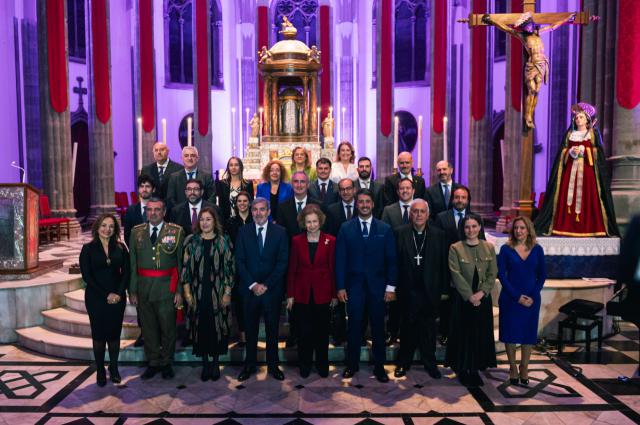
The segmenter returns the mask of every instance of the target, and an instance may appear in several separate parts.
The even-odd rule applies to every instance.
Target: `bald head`
[[[453,169],[448,161],[444,160],[440,160],[436,165],[436,175],[441,183],[451,184],[451,178],[453,171]]]
[[[398,167],[400,172],[404,175],[408,175],[411,173],[412,167],[412,155],[408,152],[404,151],[406,152],[401,152],[398,156]]]
[[[153,154],[154,158],[157,163],[162,164],[167,160],[169,152],[169,149],[166,144],[160,142],[156,142],[153,146]]]

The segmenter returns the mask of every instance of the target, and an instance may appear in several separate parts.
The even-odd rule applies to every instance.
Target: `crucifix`
[[[83,95],[87,95],[87,88],[83,87],[82,88],[83,77],[79,76],[75,79],[78,81],[78,86],[73,88],[73,92],[79,95],[79,98],[77,110],[82,110],[84,109],[83,104]]]
[[[416,260],[417,266],[420,266],[421,264],[421,259],[424,258],[420,255],[419,251],[416,256],[412,257]]]
[[[470,14],[468,18],[458,20],[458,22],[468,23],[470,28],[482,26],[492,26],[516,38],[521,42],[526,53],[526,59],[523,76],[523,85],[526,92],[524,103],[524,122],[522,128],[522,137],[520,161],[520,172],[519,199],[515,209],[517,213],[530,216],[533,209],[533,202],[530,198],[531,194],[532,175],[534,114],[539,92],[542,84],[547,82],[549,62],[544,52],[544,44],[539,34],[552,31],[565,24],[580,24],[585,25],[600,18],[596,16],[591,16],[588,11],[584,12],[550,13],[535,13],[536,0],[523,0],[523,13],[487,14]]]

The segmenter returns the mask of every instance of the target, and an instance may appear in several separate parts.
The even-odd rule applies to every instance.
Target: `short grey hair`
[[[192,150],[198,157],[199,155],[199,153],[196,147],[194,146],[186,146],[182,148],[182,153],[183,153],[188,150]]]
[[[268,209],[270,209],[270,201],[267,199],[263,197],[255,197],[251,203],[251,207],[253,208],[253,206],[261,203],[265,203],[266,204]]]

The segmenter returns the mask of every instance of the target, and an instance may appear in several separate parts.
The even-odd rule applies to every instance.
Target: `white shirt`
[[[299,203],[302,203],[301,207],[300,205],[300,210],[304,209],[306,205],[308,196],[304,195],[306,196],[302,199],[301,200],[294,197],[294,202],[296,210],[297,212]]]
[[[413,179],[412,174],[410,174],[406,175],[400,172],[399,171],[400,179],[406,178],[412,181],[413,181]]]
[[[451,181],[447,183],[440,183],[441,187],[441,191],[442,191],[444,197],[445,191],[445,187],[448,187],[449,189],[450,196],[452,195],[451,191],[452,187],[452,183]]]
[[[164,224],[163,220],[162,222],[156,225],[155,226],[150,223],[149,224],[149,236],[151,237],[154,227],[157,229],[157,235],[158,237],[160,233]]]
[[[330,179],[335,183],[339,183],[339,181],[345,178],[348,178],[354,181],[358,178],[357,165],[350,163],[347,168],[346,173],[343,166],[339,161],[333,163],[332,166],[331,175]]]
[[[197,167],[190,171],[189,171],[185,168],[184,170],[187,180],[189,180],[189,174],[192,173],[193,173],[193,178],[197,178]]]
[[[355,202],[352,201],[350,204],[348,204],[343,201],[341,201],[342,203],[345,216],[346,217],[348,217],[348,211],[347,206],[350,206],[352,218],[355,213]]]
[[[143,218],[143,220],[147,220],[146,219],[145,215],[146,217],[145,211],[146,205],[148,201],[145,201],[141,199],[140,200],[141,215]]]
[[[358,217],[361,232],[363,227],[363,223],[367,223],[367,228],[369,235],[370,238],[371,234],[371,227],[373,216],[371,216],[367,219],[363,219],[360,217]],[[395,292],[395,285],[393,284],[387,284],[385,290],[387,292]]]
[[[196,215],[199,215],[202,205],[202,200],[201,198],[197,204],[192,204],[188,202],[187,202],[189,209],[189,216],[190,218],[193,212],[193,208],[196,208]]]
[[[256,236],[259,236],[259,228],[262,228],[262,235],[263,247],[266,240],[266,236],[268,224],[268,221],[261,225],[254,223],[255,224],[255,228]],[[249,286],[249,290],[253,290],[251,289],[259,282],[254,282],[250,285]]]
[[[167,170],[167,166],[169,162],[169,161],[168,157],[167,160],[163,163],[156,163],[157,169],[158,169],[158,173],[160,173],[160,167],[164,168],[163,169],[163,173],[165,173]]]
[[[366,180],[359,179],[359,183],[361,188],[371,189],[370,188],[371,184],[371,180],[370,179]]]
[[[461,217],[459,217],[459,213],[462,213],[462,217],[463,219],[466,214],[466,209],[464,209],[459,211],[454,208],[453,210],[455,223],[456,223],[456,228],[459,224],[459,220],[460,222]]]

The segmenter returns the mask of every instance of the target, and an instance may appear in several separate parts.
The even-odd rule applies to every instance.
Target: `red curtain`
[[[257,43],[258,45],[256,51],[260,51],[263,46],[269,47],[269,19],[268,8],[265,6],[258,6],[257,33]],[[259,76],[258,97],[258,107],[262,107],[264,104],[264,81],[261,76]]]
[[[523,49],[519,40],[507,35],[510,39],[510,86],[512,107],[519,112],[521,111],[522,92],[523,60]],[[511,13],[523,13],[522,0],[511,0]]]
[[[330,6],[320,6],[320,39],[321,61],[322,68],[321,81],[320,103],[322,110],[321,114],[324,118],[328,113],[329,108],[331,105],[331,60],[332,56],[331,45],[331,27]]]
[[[618,43],[616,63],[616,95],[618,103],[623,107],[627,109],[632,109],[636,107],[640,101],[640,79],[638,78],[640,74],[640,44],[638,39],[636,27],[640,19],[640,2],[637,0],[620,0],[619,4],[618,23]]]
[[[61,113],[67,109],[68,105],[68,81],[67,74],[66,37],[64,0],[47,0],[46,5],[47,37],[47,46],[49,73],[49,86],[51,106],[56,112]]]
[[[93,0],[91,3],[91,16],[92,28],[93,50],[92,56],[93,60],[93,78],[96,113],[98,120],[104,124],[108,122],[111,116],[110,96],[109,83],[110,78],[108,44],[107,12],[106,7],[106,0]]]
[[[153,33],[152,10],[152,0],[139,0],[139,10],[140,66],[140,79],[141,113],[144,132],[150,132],[154,129],[155,125],[154,94],[154,74],[153,51]]]
[[[477,121],[482,119],[485,115],[486,109],[487,81],[487,26],[472,27],[472,84],[471,101],[472,115],[473,119]],[[473,0],[473,14],[482,14],[487,13],[487,0]]]
[[[208,37],[208,13],[207,0],[196,0],[195,16],[196,22],[196,51],[197,68],[198,112],[198,130],[201,136],[208,134],[209,124],[209,95],[210,91],[209,82],[209,60]]]
[[[434,133],[442,133],[443,129],[443,120],[446,110],[446,90],[447,42],[447,0],[435,0],[434,42],[433,69],[434,74],[433,95],[433,121],[432,125]]]
[[[379,73],[381,93],[380,98],[380,131],[386,138],[391,134],[391,125],[393,112],[392,108],[393,100],[393,43],[394,35],[392,31],[393,27],[392,19],[394,18],[393,7],[394,2],[391,0],[381,0],[381,20],[380,27],[381,34],[380,53],[381,57]]]

